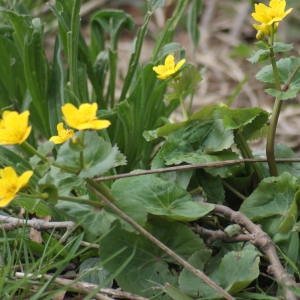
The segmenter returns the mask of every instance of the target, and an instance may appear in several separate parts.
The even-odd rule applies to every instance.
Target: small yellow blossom
[[[49,141],[53,141],[55,144],[59,144],[63,143],[71,138],[74,134],[73,130],[69,129],[64,129],[63,123],[59,123],[57,126],[58,136],[52,136],[49,140]]]
[[[286,1],[284,0],[271,0],[269,3],[269,7],[261,3],[257,4],[255,4],[255,13],[251,14],[254,19],[264,25],[272,25],[273,23],[281,21],[284,17],[292,11],[292,8],[288,9],[290,10],[285,11]],[[260,30],[264,32],[261,28]]]
[[[257,24],[253,24],[253,26],[258,32],[257,39],[262,39],[258,37],[260,36],[262,37],[266,36],[270,36],[271,34],[271,26],[273,25],[267,25],[263,24],[259,25]],[[274,26],[274,33],[277,32],[278,27],[278,23],[275,23]]]
[[[170,55],[168,55],[165,60],[165,64],[163,65],[158,65],[157,67],[153,67],[153,70],[158,74],[157,78],[162,79],[166,79],[178,71],[181,66],[185,63],[185,59],[180,60],[175,67],[174,56]]]
[[[32,127],[28,125],[29,111],[25,111],[20,114],[14,111],[4,111],[2,115],[2,119],[0,121],[0,145],[5,145],[22,144],[26,140],[30,133]]]
[[[89,129],[98,130],[106,128],[111,124],[109,120],[101,120],[97,119],[96,112],[98,107],[97,103],[91,103],[93,104],[85,103],[80,105],[78,110],[72,103],[66,103],[62,108],[62,112],[64,116],[64,120],[65,120],[69,127],[79,130]]]
[[[20,177],[18,177],[16,172],[15,171],[12,167],[7,167],[3,169],[0,169],[0,207],[3,207],[7,205],[15,198],[18,191],[26,185],[33,174],[33,171],[27,171],[23,173]]]
[[[228,106],[226,104],[222,103],[221,104],[220,102],[219,107],[223,107],[228,108]]]

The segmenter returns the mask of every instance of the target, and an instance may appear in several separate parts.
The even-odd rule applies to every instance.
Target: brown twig
[[[268,269],[268,273],[273,275],[275,279],[279,282],[283,282],[284,286],[291,287],[296,286],[296,282],[294,277],[286,272],[281,264],[276,251],[276,247],[271,238],[261,228],[261,227],[255,224],[245,215],[241,212],[236,212],[229,208],[221,205],[214,204],[214,212],[222,215],[230,219],[230,221],[240,225],[244,227],[244,228],[251,234],[247,236],[247,240],[257,247],[262,253],[269,257],[270,263]],[[284,287],[284,291],[286,299],[293,300],[299,299],[292,291]],[[207,203],[202,203],[205,205],[212,205]]]
[[[220,239],[226,242],[245,242],[249,241],[253,239],[253,236],[250,234],[241,234],[234,236],[231,237],[221,230],[216,230],[216,231],[203,228],[196,224],[194,228],[193,229],[194,232],[198,234],[203,238],[207,237],[206,238],[206,244],[208,245],[212,244],[216,240]]]
[[[124,213],[105,197],[99,192],[88,184],[87,187],[92,191],[108,206],[119,215],[119,216],[130,224],[142,234],[147,237],[147,238],[173,258],[191,272],[201,279],[208,285],[222,295],[225,299],[234,300],[234,299],[229,293],[224,290],[213,281],[200,270],[196,269],[185,260],[183,259],[173,251],[157,239],[147,231],[128,216]]]
[[[3,229],[6,231],[9,231],[14,230],[20,226],[26,225],[25,226],[33,228],[39,231],[44,230],[52,229],[64,228],[68,231],[67,232],[73,229],[76,225],[76,223],[71,221],[57,222],[48,222],[40,219],[36,219],[34,218],[30,220],[20,219],[12,217],[2,216],[0,216],[0,230]]]
[[[256,158],[254,159],[243,159],[231,160],[216,162],[211,162],[198,164],[169,167],[163,168],[143,171],[139,171],[134,173],[128,173],[109,176],[98,178],[94,180],[98,182],[117,179],[137,176],[153,174],[169,172],[176,171],[180,171],[196,169],[211,168],[221,167],[239,164],[249,162],[267,162],[267,158]],[[279,163],[290,162],[300,162],[300,158],[278,158],[274,160]]]
[[[71,289],[85,294],[89,294],[94,290],[99,288],[99,285],[73,280],[56,277],[53,282],[62,286],[67,286]],[[106,300],[110,300],[114,299],[101,294],[100,293],[111,295],[112,297],[128,299],[133,300],[148,300],[146,298],[126,292],[119,290],[112,289],[108,288],[101,288],[97,294],[93,296],[95,299]],[[50,280],[54,277],[48,274],[44,275],[38,275],[37,277],[31,278],[32,274],[27,274],[19,272],[16,272],[15,277],[20,278],[28,277],[31,279],[38,279],[43,278]]]

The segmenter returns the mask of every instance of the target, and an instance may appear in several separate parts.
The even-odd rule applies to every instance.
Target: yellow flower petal
[[[32,127],[28,125],[29,111],[25,111],[20,114],[14,111],[4,111],[2,115],[2,119],[0,122],[0,145],[5,145],[22,144],[28,137],[31,131]]]
[[[97,130],[107,128],[111,123],[107,120],[98,120],[96,114],[98,107],[97,103],[90,104],[86,103],[82,104],[78,109],[72,104],[68,103],[62,107],[62,112],[64,116],[64,119],[69,126],[76,129],[80,130],[89,129]],[[100,123],[94,121],[102,121],[101,126]]]
[[[255,12],[251,14],[254,19],[259,22],[265,25],[272,25],[272,24],[280,21],[288,14],[292,11],[292,8],[286,11],[284,11],[286,6],[286,1],[284,0],[271,0],[269,3],[269,7],[261,3],[257,4],[255,4]]]
[[[23,173],[20,177],[18,177],[16,172],[15,171],[12,167],[7,167],[3,169],[0,169],[0,207],[3,207],[9,204],[16,196],[16,195],[20,189],[24,187],[29,181],[32,175],[33,175],[33,171],[27,171]]]
[[[185,63],[185,59],[182,59],[182,60],[178,62],[175,68],[175,72],[177,72],[177,70],[179,70],[181,66]]]
[[[178,71],[181,66],[185,63],[185,59],[182,59],[175,67],[174,60],[174,56],[170,55],[168,55],[165,60],[165,64],[163,65],[159,65],[155,67],[153,67],[153,70],[158,74],[157,78],[162,79],[166,79],[171,76]]]
[[[74,134],[73,130],[68,129],[64,129],[63,123],[62,122],[57,125],[58,136],[53,136],[48,140],[54,142],[55,144],[59,144],[63,143],[71,138]]]

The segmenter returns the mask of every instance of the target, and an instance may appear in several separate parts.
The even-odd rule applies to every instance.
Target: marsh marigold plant
[[[29,180],[33,174],[33,171],[27,171],[23,173],[20,177],[18,177],[16,171],[11,167],[7,167],[3,169],[0,169],[0,207],[3,207],[8,205],[16,196],[20,189],[24,187],[29,181]]]
[[[57,125],[58,136],[52,136],[49,140],[55,143],[55,144],[59,144],[63,143],[71,138],[74,134],[73,130],[69,129],[65,129],[63,124],[62,122]]]
[[[171,76],[178,71],[181,66],[185,63],[185,59],[180,60],[175,66],[174,60],[174,56],[170,55],[168,55],[165,60],[165,64],[163,65],[159,65],[155,67],[153,67],[153,70],[158,74],[157,78],[165,80],[166,79]]]
[[[2,119],[0,121],[0,145],[5,145],[22,144],[28,137],[31,131],[32,127],[28,125],[29,111],[25,111],[20,114],[14,111],[4,111],[2,115]]]
[[[96,115],[96,110],[97,112],[98,106],[96,102],[91,104],[87,103],[81,104],[79,108],[76,108],[72,103],[68,103],[62,106],[62,111],[64,118],[65,122],[67,123],[69,127],[79,130],[83,130],[87,129],[98,130],[106,128],[111,124],[109,120],[99,120]]]

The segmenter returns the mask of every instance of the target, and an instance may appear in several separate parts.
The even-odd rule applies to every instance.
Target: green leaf
[[[61,55],[62,45],[60,36],[56,34],[54,49],[54,53],[52,63],[52,69],[51,76],[49,84],[48,97],[48,106],[49,116],[51,135],[56,137],[57,133],[57,125],[62,121],[62,117],[61,106],[65,105],[64,96],[64,72],[63,65],[61,59]]]
[[[232,150],[224,150],[219,152],[215,152],[206,154],[200,150],[195,151],[190,144],[182,142],[180,144],[176,141],[169,139],[165,143],[162,147],[162,155],[165,160],[167,165],[176,165],[180,164],[184,162],[190,164],[197,164],[211,162],[217,162],[227,160],[235,160],[239,158],[237,154],[232,152]],[[210,168],[205,168],[206,171],[214,176],[218,175],[223,178],[225,178],[233,174],[233,170],[238,166],[224,166],[226,167]]]
[[[249,249],[238,252],[233,251],[224,256],[221,262],[220,269],[220,280],[222,285],[229,293],[234,294],[242,290],[250,284],[254,280],[258,277],[259,273],[259,265],[260,259],[257,252]]]
[[[118,48],[117,48],[119,37],[123,30],[127,30],[130,32],[132,32],[135,26],[135,23],[131,16],[123,11],[114,9],[108,9],[106,10],[102,10],[94,15],[91,20],[91,30],[96,31],[97,32],[97,40],[92,39],[93,47],[94,49],[98,48],[97,50],[98,54],[103,51],[105,47],[104,38],[106,33],[108,33],[110,37],[111,43],[111,50],[116,52]],[[102,37],[102,40],[98,38]]]
[[[1,89],[0,98],[0,107],[1,109],[13,104],[17,104],[19,109],[21,110],[23,99],[25,95],[26,87],[23,61],[18,51],[16,44],[9,39],[3,36],[0,36],[0,51],[1,55],[0,74]]]
[[[14,198],[13,204],[17,206],[19,205],[20,206],[27,210],[32,214],[36,214],[39,217],[49,216],[49,215],[53,216],[53,212],[52,208],[48,206],[45,202],[46,201],[42,201],[39,199],[35,199],[23,197],[19,197],[15,199]]]
[[[39,184],[39,192],[42,194],[48,194],[48,196],[46,200],[50,205],[54,206],[57,204],[58,200],[58,190],[56,186],[52,184]]]
[[[200,15],[202,11],[202,0],[194,0],[190,5],[188,12],[187,25],[188,32],[191,40],[192,40],[194,49],[198,46],[200,38],[200,34],[198,22],[198,18]]]
[[[147,2],[148,8],[148,12],[149,10],[152,14],[158,7],[163,7],[165,5],[166,1],[167,0],[148,0]]]
[[[259,42],[255,44],[260,48],[260,50],[256,51],[252,57],[247,60],[251,62],[251,63],[255,63],[259,61],[267,60],[270,56],[270,51],[268,45],[262,42]],[[290,50],[293,49],[293,44],[286,44],[279,42],[275,42],[273,47],[274,53],[279,52],[285,52]]]
[[[112,275],[106,271],[102,266],[102,264],[100,258],[90,258],[88,259],[87,259],[83,262],[82,263],[79,268],[79,275],[82,279],[82,281],[97,285],[100,285],[107,279]],[[111,288],[113,284],[113,280],[109,281],[104,287],[109,288]]]
[[[171,43],[170,43],[161,48],[161,49],[158,55],[158,60],[160,60],[165,57],[167,56],[165,55],[172,54],[178,52],[180,57],[184,57],[185,55],[185,48],[180,45],[179,43],[173,42]]]
[[[94,237],[107,232],[110,228],[112,223],[117,220],[121,223],[121,228],[127,231],[135,232],[135,229],[129,224],[121,218],[114,212],[107,208],[100,210],[84,204],[75,203],[64,201],[60,201],[56,206],[58,209],[68,215],[82,225],[86,232]],[[118,201],[114,203],[117,207],[140,225],[143,226],[147,219],[147,214],[146,210],[142,204],[135,200],[130,199],[125,201]]]
[[[46,157],[47,154],[54,148],[55,144],[53,142],[47,141],[48,142],[44,142],[41,146],[38,147],[37,152],[41,154],[42,156]],[[34,169],[37,165],[39,165],[37,164],[43,160],[39,157],[40,156],[35,155],[34,156],[30,158],[30,163]]]
[[[73,0],[71,19],[71,27],[69,32],[67,32],[67,54],[69,69],[69,73],[70,87],[74,98],[73,103],[81,103],[79,96],[79,88],[78,65],[78,50],[79,36],[80,18],[81,20],[80,13],[80,9],[82,0]]]
[[[268,119],[269,115],[269,113],[262,109],[258,108],[251,108],[233,109],[229,109],[224,107],[220,107],[220,108],[216,110],[215,115],[219,117],[217,118],[223,119],[223,124],[226,129],[238,129],[247,125],[252,124],[256,122],[259,116],[264,116],[263,120],[261,121],[259,125],[264,125]]]
[[[118,285],[129,292],[147,297],[151,297],[162,292],[156,289],[152,289],[153,286],[169,284],[175,284],[178,278],[175,271],[171,270],[168,264],[176,262],[163,251],[142,235],[137,235],[123,231],[117,226],[101,240],[99,251],[99,255],[103,261],[110,257],[116,250],[127,246],[126,250],[120,255],[103,265],[110,273],[114,273],[117,269],[125,260],[132,251],[133,246],[137,241],[137,247],[135,255],[129,264],[116,278]],[[186,226],[182,224],[174,222],[169,222],[161,220],[150,220],[145,229],[183,258],[188,259],[194,252],[205,248],[203,241]]]
[[[241,205],[240,211],[244,213],[254,222],[258,221],[262,224],[265,231],[272,236],[278,233],[290,231],[293,227],[294,221],[298,216],[299,194],[297,186],[298,180],[290,174],[285,172],[278,177],[272,177],[266,178],[260,183],[258,187]]]
[[[204,170],[200,169],[196,171],[196,178],[199,183],[200,186],[206,197],[206,202],[220,204],[224,203],[225,197],[225,192],[223,186],[222,180],[220,176],[213,176],[209,173]]]
[[[213,206],[206,206],[193,202],[193,201],[189,193],[172,182],[165,181],[153,175],[145,175],[128,178],[119,179],[112,185],[111,194],[118,199],[126,201],[129,199],[133,199],[138,201],[144,205],[148,212],[154,215],[158,215],[170,220],[187,221],[195,220],[209,213],[213,208]]]
[[[265,92],[270,95],[275,97],[281,100],[285,100],[295,98],[298,92],[299,88],[298,88],[291,90],[283,91],[279,91],[275,89],[271,89],[265,89]]]
[[[176,300],[191,300],[193,299],[189,297],[181,291],[173,286],[167,283],[163,288],[163,291],[173,299]]]
[[[257,48],[264,50],[266,50],[270,49],[271,46],[265,42],[263,41],[259,41],[254,44],[258,47]]]
[[[300,222],[296,222],[298,223],[295,223],[291,231],[294,232],[300,232]]]
[[[233,236],[238,234],[242,232],[242,230],[241,226],[237,224],[232,224],[234,225],[230,225],[225,228],[224,231],[229,237],[233,237]]]
[[[189,65],[183,69],[182,74],[179,80],[174,83],[174,90],[178,96],[182,95],[186,96],[194,92],[196,87],[197,83],[201,82],[202,79],[201,74],[196,67]],[[168,99],[165,100],[168,101]]]
[[[278,173],[281,174],[285,172],[287,172],[292,175],[298,177],[300,176],[300,163],[298,162],[284,162],[280,163],[277,163],[277,165]],[[284,144],[277,144],[279,145],[275,145],[275,158],[298,158],[298,157],[291,148],[290,148]],[[263,165],[267,174],[269,174],[267,163],[264,163]]]
[[[210,297],[210,299],[221,296],[217,292],[186,268],[183,268],[179,278],[179,284],[180,290],[189,296],[195,298],[201,298]],[[189,258],[188,262],[194,267],[199,270],[203,270],[205,265],[210,258],[213,251],[205,249],[196,252]]]
[[[24,51],[24,66],[26,81],[30,95],[32,99],[32,102],[38,114],[34,114],[36,120],[34,122],[35,124],[40,123],[39,130],[47,139],[51,138],[50,129],[48,114],[47,94],[48,86],[48,62],[45,55],[43,47],[43,27],[41,24],[40,19],[36,18],[32,22],[34,29],[31,35],[28,32],[25,38]]]
[[[79,178],[89,178],[103,174],[113,167],[116,163],[118,152],[117,146],[112,147],[110,143],[105,142],[103,138],[98,136],[98,134],[94,131],[86,131],[84,134],[84,148],[83,152],[84,168],[81,167],[80,152],[73,149],[70,145],[71,141],[64,143],[59,149],[57,158],[57,162],[67,167],[74,169],[74,171],[79,172],[80,170]],[[82,132],[78,131],[74,136],[81,138]]]
[[[291,75],[296,69],[300,63],[300,58],[297,58],[293,56],[290,56],[292,57],[282,59],[277,62],[277,66],[279,75],[279,80],[281,85],[285,85]],[[256,78],[262,82],[266,82],[275,83],[275,80],[273,70],[271,65],[267,65],[269,66],[265,66],[262,70],[257,73]],[[298,89],[300,89],[300,72],[297,72],[290,83],[287,92],[292,91]]]

